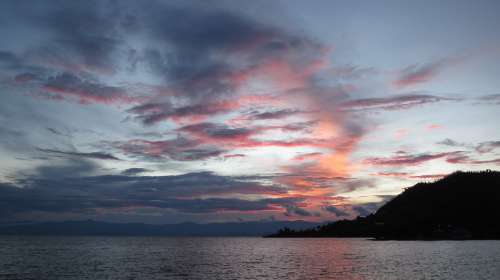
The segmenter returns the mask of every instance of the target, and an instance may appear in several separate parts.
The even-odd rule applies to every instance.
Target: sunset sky
[[[457,170],[500,169],[500,1],[222,1],[0,1],[0,217],[0,221],[99,220],[156,223],[291,220],[329,221],[366,215],[405,188],[421,181],[432,181]]]

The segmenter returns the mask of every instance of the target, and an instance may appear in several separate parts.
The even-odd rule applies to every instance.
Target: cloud
[[[113,55],[118,49],[121,42],[120,33],[117,32],[119,27],[117,18],[112,15],[112,11],[108,9],[98,1],[74,2],[59,1],[56,5],[45,8],[43,12],[33,13],[26,12],[21,9],[15,9],[16,13],[22,11],[21,16],[28,17],[32,24],[44,29],[48,40],[41,45],[35,55],[45,64],[69,70],[84,71],[113,72],[116,65],[113,60]]]
[[[182,137],[178,137],[173,139],[156,141],[144,140],[139,139],[122,142],[116,142],[110,143],[111,146],[130,156],[138,157],[149,160],[159,160],[167,158],[179,161],[191,161],[202,160],[218,156],[226,152],[227,151],[212,145],[204,145],[198,141],[189,139]]]
[[[404,95],[393,97],[371,98],[350,100],[342,103],[341,106],[343,110],[353,111],[366,110],[397,110],[408,109],[417,106],[444,101],[453,100],[453,99],[430,95],[411,94],[413,95]]]
[[[45,128],[51,133],[55,135],[62,136],[68,136],[68,134],[66,134],[54,128],[48,127]]]
[[[437,143],[438,144],[447,146],[456,147],[465,147],[470,146],[464,143],[461,143],[451,139],[447,138]]]
[[[363,161],[365,164],[378,165],[392,165],[396,166],[403,165],[409,165],[407,166],[417,165],[421,164],[425,162],[437,159],[450,157],[451,156],[456,156],[462,152],[457,151],[455,152],[442,152],[442,153],[409,155],[399,155],[391,157],[382,158],[376,157],[368,158]]]
[[[119,87],[107,86],[95,82],[83,80],[73,74],[65,72],[65,73],[49,78],[47,82],[43,87],[44,90],[54,95],[60,99],[64,99],[68,97],[77,99],[81,104],[96,103],[112,104],[115,103],[130,103],[134,102],[134,98],[128,95],[125,89]]]
[[[353,206],[352,209],[357,212],[358,212],[359,215],[365,217],[369,215],[375,211],[377,207],[376,205],[367,205],[365,206]]]
[[[480,154],[489,153],[495,150],[500,147],[500,141],[489,141],[481,142],[477,145],[459,142],[456,141],[448,138],[441,141],[437,143],[439,144],[454,147],[464,147],[472,149],[476,152]]]
[[[376,176],[389,177],[403,178],[416,179],[439,179],[444,177],[448,175],[449,174],[430,174],[414,175],[410,173],[404,172],[379,172],[375,174],[372,174]]]
[[[324,154],[320,152],[312,152],[314,153],[309,153],[301,154],[295,157],[294,156],[294,160],[301,161],[310,160],[314,160],[319,158],[319,157]]]
[[[313,216],[311,215],[313,214],[308,211],[295,205],[287,205],[285,206],[286,210],[285,215],[290,216],[294,216],[294,215],[306,217]]]
[[[479,144],[476,148],[476,151],[479,153],[487,153],[491,152],[496,149],[500,148],[500,141],[489,141],[487,142],[483,142]]]
[[[314,146],[326,145],[322,141],[318,141],[314,139],[294,138],[285,141],[281,140],[274,140],[258,139],[257,136],[263,132],[272,130],[299,131],[308,128],[309,123],[293,123],[285,125],[258,126],[252,127],[233,127],[221,124],[211,123],[196,123],[198,124],[183,126],[178,129],[179,132],[186,132],[188,133],[201,143],[216,145],[222,145],[228,147],[250,148],[257,147],[266,147],[270,146],[283,147]]]
[[[331,70],[331,74],[333,74],[333,78],[348,80],[357,79],[361,79],[370,76],[376,75],[378,72],[375,68],[371,67],[364,68],[362,67],[350,65],[342,65],[344,66],[339,66],[335,67]]]
[[[440,73],[445,69],[454,65],[455,65],[463,60],[463,58],[449,58],[423,64],[417,64],[411,65],[404,69],[399,72],[397,79],[392,83],[398,88],[402,88],[424,83],[433,79]]]
[[[328,212],[335,214],[338,217],[343,217],[351,215],[345,211],[342,210],[335,206],[331,205],[326,205],[328,206],[324,206],[323,209]]]
[[[494,105],[500,105],[500,94],[495,94],[491,95],[486,95],[479,98],[479,101],[487,103]]]
[[[454,156],[447,159],[448,164],[449,163],[456,164],[467,164],[471,165],[482,164],[493,164],[500,165],[500,158],[492,159],[480,160],[474,159],[466,155],[459,155],[461,154]]]
[[[224,158],[228,159],[231,158],[239,158],[247,156],[243,154],[226,154],[228,155],[224,155]]]
[[[248,117],[249,118],[255,120],[265,120],[276,119],[280,119],[299,114],[304,113],[303,111],[296,109],[280,109],[278,110],[266,111],[262,112],[258,111],[251,112]]]
[[[133,176],[144,173],[151,171],[151,170],[143,168],[129,168],[121,172],[122,175],[131,176]]]
[[[62,151],[51,149],[47,149],[37,148],[39,151],[52,154],[56,154],[60,155],[77,157],[93,159],[112,160],[120,160],[120,159],[111,154],[99,152],[91,152],[87,153],[77,152]]]
[[[197,124],[184,126],[178,129],[181,131],[188,132],[191,134],[205,139],[208,138],[218,140],[245,141],[251,136],[256,134],[260,132],[260,129],[237,128],[229,127],[224,125],[220,125],[213,123],[199,123]]]
[[[410,178],[417,179],[440,179],[448,175],[449,174],[424,174],[422,175],[411,175]]]
[[[128,110],[129,113],[136,115],[136,119],[140,120],[144,125],[152,125],[165,120],[172,120],[177,121],[185,119],[198,120],[224,113],[227,113],[239,107],[238,103],[227,101],[221,101],[219,102],[214,102],[194,104],[176,107],[167,102],[163,103],[148,103],[136,106]]]
[[[23,60],[13,53],[8,51],[0,50],[0,65],[1,65],[5,68],[12,68],[16,69],[21,67],[23,64]]]
[[[201,98],[217,96],[235,91],[241,82],[247,79],[249,74],[254,72],[258,69],[264,69],[269,62],[285,60],[290,64],[294,60],[298,63],[316,57],[315,53],[321,46],[306,38],[294,36],[271,26],[262,24],[241,14],[235,14],[220,10],[208,9],[199,9],[187,7],[174,7],[164,5],[148,11],[143,23],[144,28],[162,43],[165,47],[149,50],[146,56],[153,70],[161,76],[177,81],[172,90],[196,98]],[[181,23],[186,21],[190,21],[189,26]],[[173,50],[167,53],[163,50]]]
[[[229,211],[281,211],[303,201],[303,199],[287,195],[287,189],[281,186],[264,184],[251,180],[228,176],[223,176],[208,172],[198,172],[167,176],[138,176],[145,170],[134,169],[124,173],[132,175],[92,175],[100,170],[97,166],[84,160],[68,161],[65,165],[40,167],[32,174],[18,177],[16,184],[0,183],[0,211],[2,218],[12,217],[21,213],[70,213],[83,214],[92,212],[104,214],[122,209],[133,209],[148,208],[169,209],[185,213],[209,213]],[[239,198],[221,197],[215,196],[240,194]],[[244,195],[251,195],[251,199],[244,199]],[[296,213],[304,213],[298,209]]]

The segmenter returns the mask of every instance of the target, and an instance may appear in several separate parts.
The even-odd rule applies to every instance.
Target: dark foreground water
[[[0,279],[408,279],[500,279],[500,241],[443,241],[425,242],[371,241],[360,239],[274,239],[252,238],[179,238],[145,237],[10,237],[0,236]]]

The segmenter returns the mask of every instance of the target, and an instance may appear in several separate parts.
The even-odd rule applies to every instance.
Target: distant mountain
[[[456,172],[440,180],[430,183],[419,183],[407,189],[380,208],[377,212],[366,217],[359,217],[354,220],[344,220],[304,230],[283,229],[269,237],[373,237],[379,239],[500,239],[500,172],[492,171],[485,171],[481,172]]]
[[[300,230],[317,226],[317,223],[302,221],[280,221],[258,222],[245,222],[215,223],[203,224],[189,223],[158,225],[135,223],[112,223],[88,220],[84,221],[76,221],[54,222],[8,225],[0,226],[0,235],[106,235],[129,236],[260,236],[270,234],[284,227]]]

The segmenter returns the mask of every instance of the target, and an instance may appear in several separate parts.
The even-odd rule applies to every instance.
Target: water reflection
[[[500,241],[468,241],[464,242],[450,241],[428,242],[377,242],[360,239],[273,239],[251,238],[186,238],[108,237],[0,237],[0,279],[209,279],[409,279],[500,279]]]

